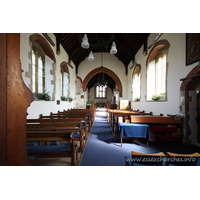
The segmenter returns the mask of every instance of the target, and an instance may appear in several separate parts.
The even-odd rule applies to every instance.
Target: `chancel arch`
[[[119,96],[122,97],[122,94],[123,90],[121,82],[119,78],[113,71],[109,69],[104,67],[102,70],[102,67],[98,67],[100,68],[97,68],[88,73],[84,80],[83,81],[83,92],[86,92],[87,88],[87,86],[91,78],[97,74],[101,73],[102,72],[109,75],[111,77],[112,77],[116,84],[118,92],[119,92]]]

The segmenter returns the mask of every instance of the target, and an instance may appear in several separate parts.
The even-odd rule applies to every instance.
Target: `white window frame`
[[[165,101],[167,100],[166,96],[167,90],[167,75],[166,77],[167,71],[167,56],[166,51],[162,51],[157,57],[157,58],[150,62],[147,67],[147,90],[146,101],[153,101],[152,97],[154,96],[154,98],[156,97],[159,99],[156,101]]]
[[[140,91],[140,72],[139,72],[135,74],[134,74],[133,78],[132,87],[132,92],[133,92],[132,96],[132,100],[135,101],[140,101],[140,94],[141,96]]]
[[[41,52],[34,48],[32,51],[32,82],[31,81],[32,88],[32,92],[36,94],[41,93],[43,93],[45,88],[45,73],[44,60],[44,56]]]
[[[69,78],[69,74],[63,70],[62,66],[61,68],[60,75],[60,82],[61,92],[61,96],[69,97],[69,88],[70,90],[69,85],[70,87]]]
[[[102,85],[100,86],[101,85],[96,85],[95,90],[95,98],[102,99],[106,99],[107,97],[107,87]]]

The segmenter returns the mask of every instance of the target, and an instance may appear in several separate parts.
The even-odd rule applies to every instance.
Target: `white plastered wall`
[[[128,77],[125,73],[125,68],[124,64],[120,61],[118,59],[116,56],[109,53],[103,53],[103,67],[107,68],[113,71],[119,78],[121,82],[123,90],[121,99],[127,99],[128,97],[127,83],[128,79],[127,77]],[[78,76],[82,78],[83,82],[88,73],[89,73],[96,68],[102,67],[101,66],[101,53],[93,53],[95,60],[93,61],[88,61],[87,57],[83,62],[81,62],[78,68]]]
[[[170,45],[168,52],[167,61],[168,65],[167,76],[167,101],[163,102],[146,102],[146,60],[148,56],[151,49],[148,50],[148,55],[146,56],[142,55],[143,49],[143,45],[139,50],[135,57],[136,62],[141,65],[141,98],[140,102],[132,102],[131,104],[133,109],[146,110],[144,111],[148,112],[152,111],[154,115],[158,115],[161,113],[165,115],[170,114],[178,114],[182,115],[184,113],[179,110],[179,105],[181,104],[181,100],[180,87],[182,83],[179,79],[186,77],[193,68],[199,64],[197,63],[187,66],[186,65],[186,33],[163,33],[161,37],[160,37],[158,41],[164,39],[168,41]],[[190,137],[192,143],[196,143],[196,124],[194,128],[194,121],[190,120],[190,125],[192,133]],[[128,69],[128,90],[132,90],[131,85],[132,87],[132,76],[134,68],[130,69],[133,63],[130,63]],[[158,33],[152,33],[148,39],[148,43],[147,48],[153,41],[157,37]],[[132,93],[128,93],[128,98],[131,102],[132,99]],[[195,115],[194,111],[190,111],[189,115],[193,116]],[[190,94],[194,100],[194,96],[191,92]],[[189,104],[191,109],[194,104]]]
[[[167,75],[167,101],[163,102],[146,102],[146,60],[148,56],[151,49],[147,51],[149,52],[147,56],[142,55],[143,49],[143,45],[134,58],[136,62],[141,65],[141,102],[132,102],[132,108],[137,109],[145,110],[146,112],[153,111],[154,114],[158,114],[163,113],[164,115],[169,114],[179,114],[179,109],[178,107],[180,103],[180,87],[182,83],[179,79],[186,77],[193,67],[197,65],[197,63],[186,67],[185,59],[186,60],[186,37],[184,33],[177,34],[165,33],[157,40],[166,39],[170,44],[167,59],[168,66]],[[130,69],[132,63],[130,63],[128,69],[128,88],[131,92],[132,80],[132,76],[134,68]],[[148,39],[148,46],[151,44],[158,34],[159,33],[155,33],[150,35]],[[131,93],[129,93],[128,98],[132,101]]]
[[[60,88],[59,84],[60,70],[60,64],[64,61],[68,62],[68,56],[62,46],[60,46],[61,54],[59,55],[56,54],[56,49],[55,45],[54,48],[50,43],[50,46],[52,49],[54,53],[56,59],[56,63],[55,64],[54,62],[52,67],[54,67],[56,71],[55,74],[55,100],[51,101],[33,101],[30,106],[27,110],[28,114],[27,118],[38,118],[40,114],[47,115],[49,115],[51,111],[52,112],[57,112],[58,110],[62,111],[64,109],[74,108],[75,106],[75,100],[70,103],[65,101],[60,101],[60,105],[57,105],[57,100],[60,100]],[[28,88],[31,88],[30,84],[30,78],[28,78],[26,74],[31,66],[31,62],[30,58],[31,54],[31,48],[29,40],[29,38],[32,33],[21,33],[20,36],[20,52],[21,66],[24,72],[23,71],[22,75],[24,82]],[[72,62],[71,64],[74,68],[69,67],[70,79],[70,95],[74,100],[75,94],[75,66]],[[53,33],[48,33],[49,36],[56,45],[55,37]]]

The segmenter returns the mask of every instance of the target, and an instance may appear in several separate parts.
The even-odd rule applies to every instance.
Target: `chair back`
[[[170,166],[168,165],[170,164],[178,166],[195,166],[197,165],[198,159],[200,156],[200,154],[198,152],[191,154],[180,154],[169,152],[167,152],[166,166]]]
[[[150,154],[135,152],[136,151],[131,151],[131,159],[126,158],[126,162],[125,164],[126,166],[130,165],[133,166],[135,162],[136,163],[141,165],[156,166],[162,166],[164,157],[166,157],[166,155],[162,152]]]

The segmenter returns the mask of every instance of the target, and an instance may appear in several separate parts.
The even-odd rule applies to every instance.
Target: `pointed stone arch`
[[[76,76],[76,78],[80,80],[81,83],[83,83],[82,79],[80,78],[82,77]]]
[[[115,82],[116,83],[120,98],[121,96],[122,98],[122,94],[123,90],[121,82],[119,78],[113,71],[109,69],[104,67],[103,69],[103,73],[107,74],[112,77]],[[88,73],[84,80],[83,81],[83,91],[86,92],[87,85],[92,77],[96,75],[97,74],[102,72],[102,67],[98,67],[100,68],[97,68]]]
[[[139,64],[137,64],[134,69],[133,72],[132,77],[139,72],[140,72],[141,68],[141,65]]]
[[[37,42],[39,44],[44,51],[47,56],[51,58],[55,63],[56,61],[55,56],[53,51],[51,47],[44,37],[39,34],[35,34],[37,33],[30,35],[29,39],[31,43],[32,42],[34,41]]]
[[[196,78],[187,79],[183,81],[180,88],[180,91],[186,91],[191,89],[189,88],[193,88],[195,91],[195,87],[198,88],[200,88],[199,77],[194,77]],[[194,67],[186,77],[187,78],[187,77],[191,77],[200,73],[200,65],[196,65],[198,66]],[[194,81],[195,79],[195,84],[193,83]],[[198,85],[197,83],[198,80]]]
[[[60,66],[63,70],[65,72],[69,74],[71,73],[69,73],[69,69],[67,63],[68,62],[63,61],[60,65]]]
[[[150,52],[148,57],[146,61],[146,65],[147,67],[149,63],[153,60],[155,60],[155,59],[161,51],[166,50],[167,52],[168,48],[169,50],[170,44],[167,40],[163,39],[163,40],[158,41],[153,47]]]
[[[198,65],[192,69],[188,74],[188,75],[185,77],[189,79],[185,79],[182,83],[180,87],[180,113],[183,114],[183,134],[184,132],[183,141],[185,143],[191,144],[190,137],[194,132],[192,133],[191,129],[191,125],[190,122],[192,117],[191,114],[190,109],[190,105],[192,102],[192,100],[189,93],[191,91],[199,91],[200,89],[200,81],[199,76],[195,76],[195,75],[200,74],[200,65]],[[191,77],[193,78],[188,78]],[[194,126],[193,129],[194,131]]]

